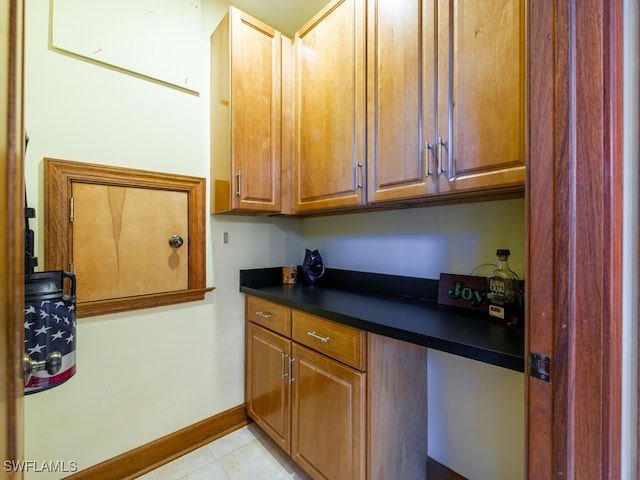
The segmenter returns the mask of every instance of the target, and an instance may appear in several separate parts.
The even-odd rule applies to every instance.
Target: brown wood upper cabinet
[[[367,42],[368,69],[367,150],[367,194],[369,203],[416,198],[438,193],[481,190],[524,185],[525,169],[524,140],[524,4],[518,0],[501,0],[490,2],[439,0],[369,0]]]
[[[488,3],[465,0],[334,0],[303,27],[295,37],[296,76],[294,174],[294,210],[298,212],[338,209],[378,203],[418,199],[445,194],[495,190],[505,187],[523,187],[525,175],[524,128],[524,7],[519,0],[500,0]]]
[[[281,208],[281,133],[282,123],[281,88],[282,37],[279,32],[236,8],[230,7],[228,12],[211,36],[211,173],[212,180],[211,213],[234,212],[247,213],[266,212],[279,212]]]
[[[373,204],[403,201],[524,187],[525,171],[524,130],[525,117],[524,34],[525,7],[520,0],[473,1],[469,0],[333,0],[296,33],[293,44],[273,29],[232,7],[212,36],[211,112],[212,172],[212,212],[301,213],[347,209]],[[292,178],[289,156],[293,155]]]
[[[489,2],[440,0],[438,10],[438,91],[436,153],[439,165],[445,170],[439,177],[439,191],[456,190],[472,190],[515,185],[525,186],[525,3],[519,0],[498,0]]]
[[[363,189],[365,153],[365,0],[333,0],[296,33],[294,41],[295,61],[295,129],[293,198],[295,211],[300,212],[357,206],[366,202]]]
[[[435,43],[436,21],[434,0],[397,1],[389,0],[368,0],[368,80],[370,89],[368,97],[368,194],[370,203],[418,197],[437,192],[437,184],[434,173],[434,138],[436,134],[435,115],[436,110],[435,91],[436,86]]]
[[[524,184],[524,4],[518,0],[501,0],[492,2],[429,0],[399,2],[391,0],[368,0],[368,119],[368,201],[372,203],[418,197],[438,193],[491,189]]]

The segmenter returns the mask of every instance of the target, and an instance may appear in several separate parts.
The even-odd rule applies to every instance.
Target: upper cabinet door
[[[436,29],[434,0],[370,0],[368,4],[368,37],[367,44],[368,66],[368,109],[367,114],[368,156],[368,202],[376,202],[419,197],[436,192],[434,147],[435,129],[435,90],[436,84],[435,45]]]
[[[365,36],[364,25],[365,11],[364,0],[333,0],[295,35],[296,114],[295,125],[294,201],[296,211],[303,212],[361,205],[364,201],[363,183],[365,178]]]
[[[524,125],[525,121],[525,3],[520,0],[493,0],[489,2],[479,2],[475,0],[438,0],[438,134],[435,140],[441,168],[439,177],[439,191],[479,190],[505,186],[523,186],[525,177]]]
[[[211,36],[211,170],[212,177],[211,212],[216,213],[233,211],[244,212],[279,212],[281,207],[280,181],[281,173],[281,72],[282,38],[279,32],[236,8],[232,7]]]

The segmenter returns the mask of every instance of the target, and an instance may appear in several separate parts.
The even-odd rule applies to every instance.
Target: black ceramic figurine
[[[305,249],[305,257],[302,266],[302,276],[305,283],[313,284],[322,278],[325,272],[325,267],[321,256],[317,249],[312,251],[308,249]]]

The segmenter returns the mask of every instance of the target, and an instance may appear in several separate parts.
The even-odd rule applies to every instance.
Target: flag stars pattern
[[[35,353],[41,353],[43,348],[45,347],[44,345],[36,344],[37,345],[32,348],[29,348],[28,351],[29,355],[31,355]]]
[[[52,340],[53,341],[58,339],[62,339],[64,334],[64,332],[63,330],[59,330],[54,334],[53,334],[51,338]]]
[[[43,361],[51,352],[58,351],[64,356],[75,351],[75,315],[71,312],[75,310],[73,302],[45,300],[26,304],[24,309],[25,315],[24,323],[25,335],[25,350],[34,361]]]
[[[42,327],[37,330],[36,329],[35,335],[39,335],[43,334],[46,335],[51,327],[43,325]]]

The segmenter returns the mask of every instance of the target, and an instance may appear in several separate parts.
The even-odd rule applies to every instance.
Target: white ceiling
[[[292,38],[296,31],[306,23],[313,15],[319,11],[327,4],[329,0],[228,0],[231,5],[233,5],[260,20],[275,28],[288,37]]]

